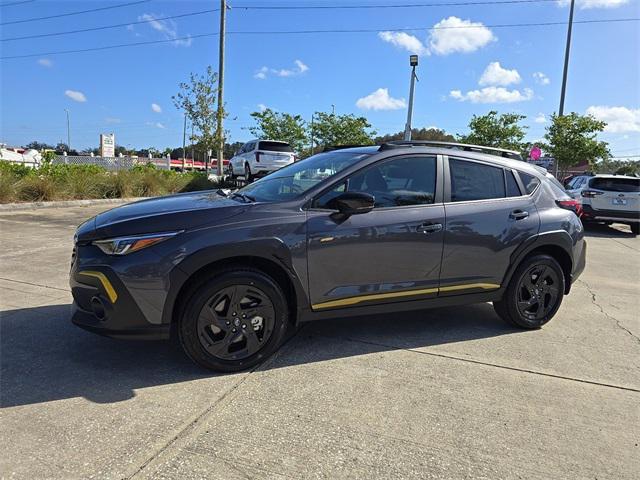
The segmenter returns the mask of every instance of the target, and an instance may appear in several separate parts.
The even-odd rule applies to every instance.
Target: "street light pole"
[[[410,141],[412,132],[412,117],[413,105],[414,91],[416,76],[415,71],[418,64],[418,55],[410,55],[410,64],[412,68],[411,75],[409,100],[407,116],[407,121],[405,126],[404,137],[404,141]]]
[[[574,10],[575,0],[571,0],[570,6],[569,19],[567,34],[564,63],[562,83],[559,110],[557,115],[561,118],[564,114],[564,107],[569,63],[571,42],[573,18]],[[558,177],[558,163],[554,158],[554,176]]]
[[[67,148],[69,149],[69,153],[71,151],[70,134],[70,124],[69,113],[68,109],[65,108],[64,111],[66,112],[67,122]]]
[[[185,153],[186,133],[186,122],[187,118],[185,113],[184,118],[183,136],[182,153],[182,172],[186,171],[185,170]]]
[[[217,115],[218,147],[217,172],[218,176],[222,176],[223,170],[224,141],[223,124],[223,95],[224,73],[225,34],[226,7],[227,9],[226,0],[221,0],[220,15],[219,44],[219,58],[218,81],[218,102]]]

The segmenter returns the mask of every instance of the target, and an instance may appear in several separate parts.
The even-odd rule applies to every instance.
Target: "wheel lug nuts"
[[[232,331],[234,334],[236,332],[236,328],[233,328]]]
[[[243,313],[242,318],[246,318],[246,314],[244,314]]]
[[[226,321],[226,325],[230,325],[230,321]]]
[[[242,327],[244,330],[246,328],[246,324],[243,324]]]
[[[237,315],[236,312],[232,312],[232,316],[236,316]]]

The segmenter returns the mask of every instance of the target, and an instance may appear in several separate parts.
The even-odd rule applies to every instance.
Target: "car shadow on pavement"
[[[0,317],[0,404],[4,407],[24,405],[77,397],[83,397],[97,403],[112,403],[134,398],[136,389],[159,385],[178,383],[217,375],[193,364],[177,347],[168,341],[153,342],[114,340],[83,331],[70,323],[70,305],[52,305],[1,312]],[[498,318],[489,303],[468,306],[362,318],[328,320],[305,324],[273,362],[269,362],[265,368],[269,369],[383,351],[427,347],[435,345],[473,340],[520,332],[508,326]]]
[[[617,224],[609,225],[598,223],[587,223],[584,225],[585,229],[585,236],[588,237],[613,238],[636,238],[635,234],[631,233],[630,229],[627,225]]]

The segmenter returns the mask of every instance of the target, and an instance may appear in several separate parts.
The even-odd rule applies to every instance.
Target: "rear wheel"
[[[195,287],[188,296],[180,318],[179,335],[180,343],[187,354],[193,361],[206,368],[224,372],[231,372],[251,368],[264,360],[278,349],[285,337],[288,323],[288,311],[286,298],[278,285],[269,277],[258,270],[244,269],[242,270],[221,272],[208,281]]]
[[[228,171],[228,172],[232,180],[234,180],[236,177],[235,173],[234,175],[233,165],[230,163],[229,162]]]
[[[249,164],[247,164],[249,163],[245,164],[245,180],[247,183],[252,182],[253,178]]]
[[[551,320],[560,307],[564,293],[564,274],[559,264],[553,257],[541,254],[526,258],[515,272],[502,299],[494,303],[494,309],[499,316],[509,323],[522,328],[533,329],[539,328]]]
[[[640,223],[633,223],[629,225],[632,233],[635,235],[640,235]]]

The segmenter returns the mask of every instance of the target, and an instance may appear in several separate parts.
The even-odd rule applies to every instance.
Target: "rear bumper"
[[[609,210],[599,210],[595,209],[590,205],[587,204],[582,206],[583,215],[582,216],[583,220],[604,221],[612,221],[624,223],[636,222],[640,222],[640,211]]]

